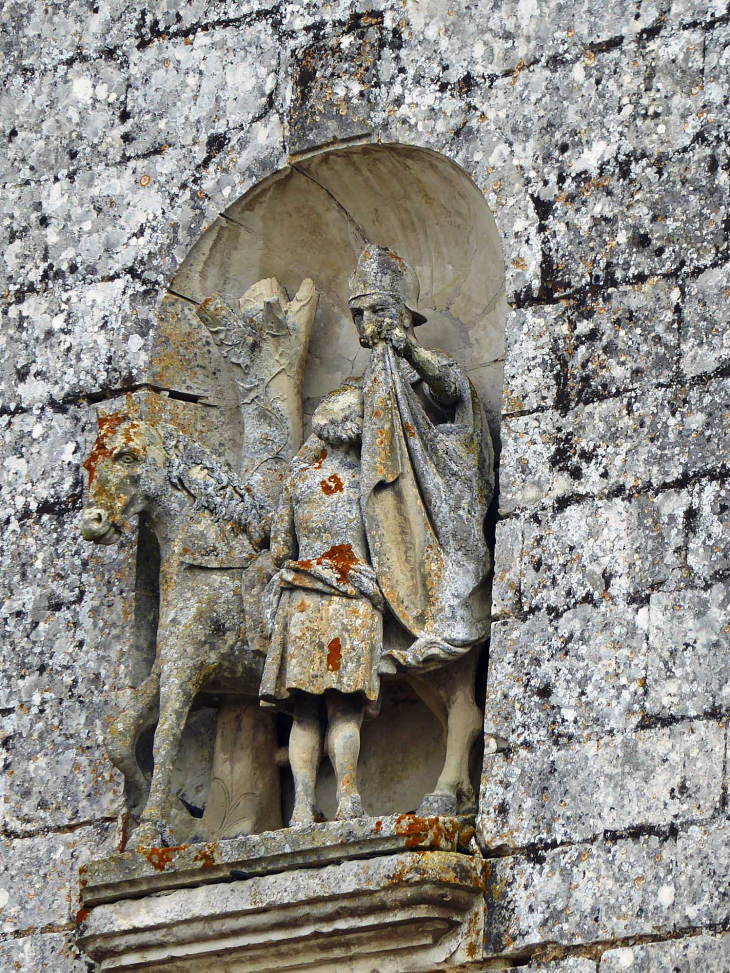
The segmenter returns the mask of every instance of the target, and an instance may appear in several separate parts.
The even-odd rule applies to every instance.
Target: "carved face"
[[[358,331],[361,346],[371,348],[385,337],[387,330],[398,325],[406,332],[412,329],[412,315],[403,302],[395,295],[374,293],[354,298],[349,302],[353,320]]]
[[[104,417],[99,420],[99,433],[89,456],[83,465],[89,475],[89,497],[81,518],[80,529],[85,540],[103,544],[114,544],[119,538],[129,517],[140,512],[161,496],[166,484],[165,467],[165,453],[162,438],[152,425],[120,413]]]
[[[363,425],[363,401],[361,389],[356,386],[345,386],[327,396],[315,410],[312,420],[313,431],[324,441],[335,445],[356,442],[361,438]]]

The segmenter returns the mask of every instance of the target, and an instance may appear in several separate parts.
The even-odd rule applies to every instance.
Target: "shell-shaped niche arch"
[[[244,439],[235,376],[196,313],[196,306],[218,291],[227,303],[234,306],[251,285],[265,278],[278,278],[292,298],[304,278],[312,278],[321,295],[309,346],[303,390],[305,422],[322,396],[364,370],[368,352],[360,348],[348,308],[347,282],[362,249],[370,242],[392,248],[412,265],[421,283],[419,309],[428,320],[417,332],[423,345],[448,351],[465,367],[480,396],[493,436],[498,436],[506,308],[502,251],[495,223],[482,193],[465,171],[441,154],[403,144],[351,144],[320,152],[270,175],[237,200],[203,233],[175,275],[160,311],[148,384],[168,393],[150,397],[157,412],[236,465]],[[434,784],[443,763],[443,746],[437,718],[407,689],[395,684],[384,695],[381,717],[364,724],[360,782],[368,812],[382,814],[415,807]],[[179,792],[192,804],[205,803],[205,775],[198,771],[200,747],[192,740],[190,754],[178,775]],[[333,782],[326,769],[317,797],[325,815],[333,813]]]
[[[421,343],[450,352],[464,365],[480,396],[493,434],[498,433],[504,348],[505,299],[503,258],[496,225],[483,195],[467,173],[449,159],[431,150],[400,144],[366,144],[333,148],[292,164],[263,180],[229,207],[202,235],[176,273],[161,310],[150,383],[225,408],[228,422],[197,431],[216,448],[225,447],[232,462],[240,443],[240,419],[236,414],[232,377],[193,308],[216,291],[233,305],[255,281],[276,276],[292,297],[303,278],[311,277],[322,294],[311,338],[304,383],[305,420],[322,396],[348,377],[362,373],[368,353],[359,347],[347,305],[347,281],[365,244],[372,243],[390,247],[412,264],[421,284],[420,309],[429,320],[417,331]]]

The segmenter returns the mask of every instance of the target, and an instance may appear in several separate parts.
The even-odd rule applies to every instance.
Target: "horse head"
[[[117,542],[130,516],[140,513],[161,497],[166,487],[166,454],[162,435],[152,424],[124,413],[117,413],[99,418],[99,433],[90,454],[83,465],[89,477],[89,497],[81,518],[80,531],[85,540],[103,544],[113,544]]]

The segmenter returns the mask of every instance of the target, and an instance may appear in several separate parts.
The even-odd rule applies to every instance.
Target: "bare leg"
[[[357,781],[357,770],[360,748],[360,733],[364,712],[364,706],[359,700],[351,696],[335,692],[329,692],[326,697],[328,717],[328,753],[336,775],[338,805],[336,817],[339,820],[365,816]]]
[[[290,825],[309,824],[323,819],[315,804],[315,794],[317,774],[321,758],[322,742],[322,728],[319,717],[317,700],[307,693],[300,693],[295,702],[294,716],[289,743],[289,761],[294,781],[295,799]]]

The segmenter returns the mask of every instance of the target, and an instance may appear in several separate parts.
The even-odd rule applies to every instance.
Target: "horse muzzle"
[[[84,539],[91,542],[108,545],[113,544],[117,541],[121,533],[120,529],[110,521],[108,514],[102,508],[96,507],[85,508],[82,514],[80,524],[80,531]]]

